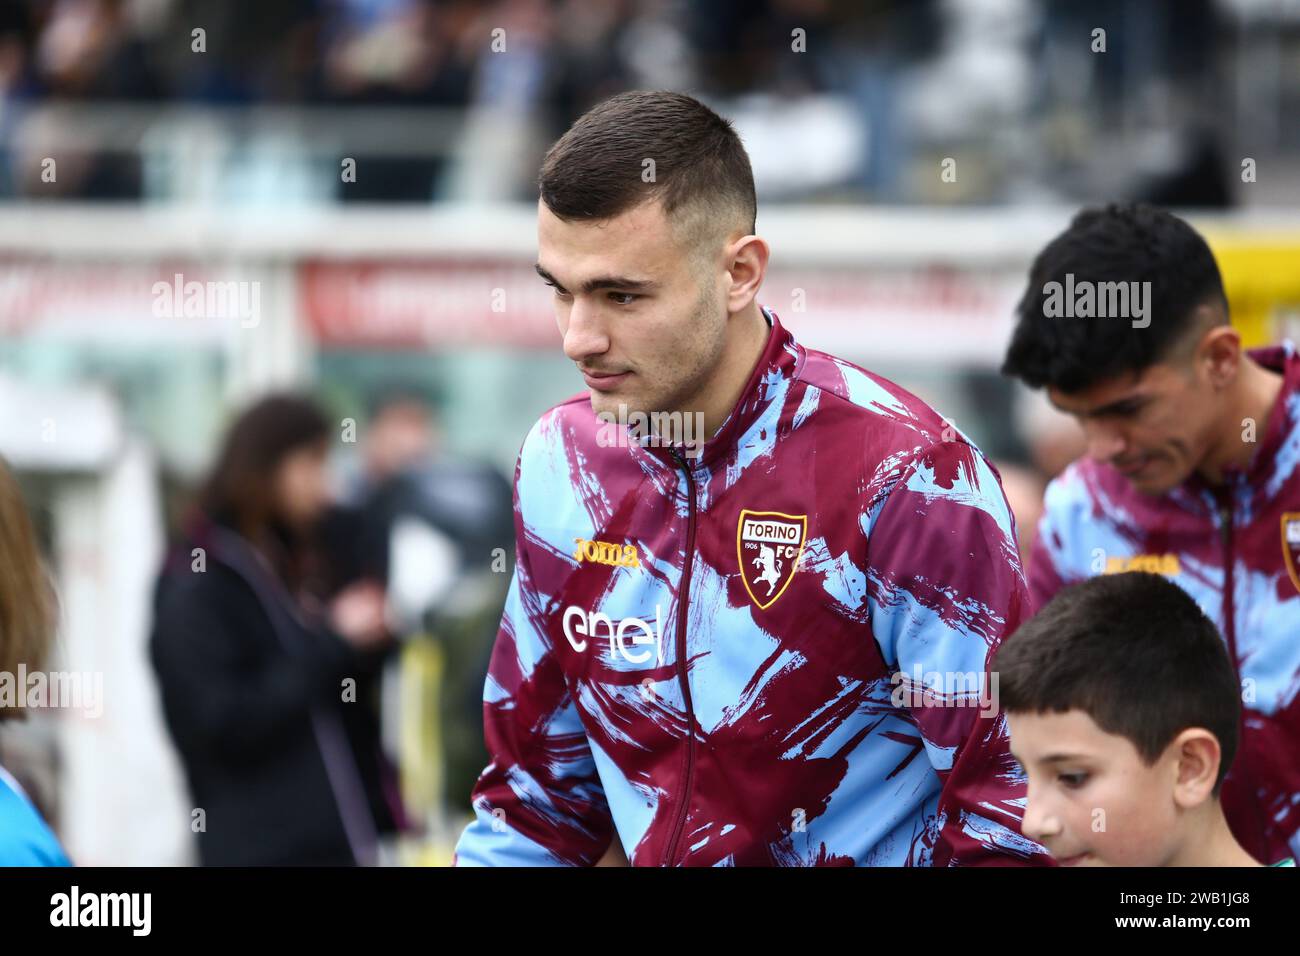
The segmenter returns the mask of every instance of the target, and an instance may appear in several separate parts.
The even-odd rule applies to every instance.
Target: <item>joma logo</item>
[[[1141,571],[1169,576],[1179,576],[1181,569],[1177,554],[1168,553],[1166,554],[1141,554],[1126,558],[1120,557],[1111,557],[1107,559],[1105,573],[1110,574],[1134,571]]]
[[[609,542],[575,538],[576,549],[572,556],[577,562],[590,561],[608,565],[639,568],[640,564],[637,548],[633,545],[621,545]]]

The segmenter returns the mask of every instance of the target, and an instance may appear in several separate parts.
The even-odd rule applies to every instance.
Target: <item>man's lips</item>
[[[1086,852],[1072,856],[1062,858],[1057,856],[1057,863],[1061,866],[1075,866],[1082,862],[1089,854]]]
[[[1132,476],[1139,473],[1152,461],[1148,455],[1128,463],[1122,463],[1116,462],[1115,467],[1122,474],[1126,476]]]
[[[589,387],[601,391],[608,391],[614,389],[633,373],[627,372],[612,373],[602,372],[592,372],[584,369],[580,369],[586,383]]]

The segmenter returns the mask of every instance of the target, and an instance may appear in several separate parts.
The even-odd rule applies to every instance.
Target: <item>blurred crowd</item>
[[[788,46],[794,27],[841,46],[856,44],[905,58],[933,52],[939,32],[936,1],[849,3],[842,0],[723,0],[711,4],[686,0],[170,0],[21,0],[5,5],[0,27],[3,55],[0,87],[13,96],[245,103],[259,101],[469,106],[471,102],[521,96],[552,105],[562,126],[596,100],[628,87],[699,85],[718,92],[820,88],[834,83],[821,56],[775,62],[770,51]],[[505,51],[525,54],[491,63],[492,30],[504,30]],[[193,28],[205,30],[205,51],[198,57],[190,39]]]
[[[1076,200],[1125,194],[1173,205],[1224,206],[1233,201],[1223,139],[1241,132],[1240,91],[1250,87],[1252,48],[1227,15],[1237,4],[1207,0],[1099,1],[1082,7],[1062,0],[471,0],[11,0],[0,8],[0,131],[11,145],[0,158],[0,194],[108,199],[167,198],[148,166],[149,142],[184,134],[135,132],[129,119],[103,121],[111,131],[92,135],[84,117],[25,121],[34,106],[103,104],[236,110],[276,106],[336,111],[350,107],[419,109],[452,118],[443,136],[434,120],[393,122],[387,130],[343,124],[341,133],[299,136],[295,148],[329,153],[324,175],[337,180],[338,155],[366,156],[368,174],[347,188],[316,189],[314,200],[526,199],[539,153],[587,106],[629,88],[673,88],[725,103],[755,154],[769,142],[790,155],[787,164],[758,163],[756,173],[764,198],[868,198],[892,201],[1035,201],[1050,198],[1070,169]],[[39,179],[39,159],[61,151],[87,157],[57,185]],[[945,155],[963,158],[961,187],[937,191],[932,170]],[[1281,125],[1256,118],[1276,139],[1255,148],[1296,147]],[[1109,26],[1104,53],[1092,50],[1096,25]],[[400,138],[415,127],[429,132],[413,146]],[[1103,163],[1098,140],[1112,158],[1121,151],[1129,162]],[[1274,105],[1280,117],[1291,104],[1285,97]],[[1267,89],[1254,102],[1272,103]],[[243,153],[259,151],[243,138]]]
[[[168,734],[183,771],[199,863],[206,865],[343,865],[412,862],[411,852],[436,852],[456,824],[486,758],[479,705],[513,538],[510,486],[493,468],[440,455],[435,411],[413,392],[395,391],[377,397],[362,425],[360,468],[342,484],[333,453],[341,436],[322,405],[299,392],[270,393],[240,410],[228,427],[206,476],[187,492],[155,584],[148,653]],[[51,664],[57,601],[22,494],[0,457],[0,670],[14,674]],[[66,854],[36,812],[56,820],[57,808],[29,761],[0,747],[0,865],[67,862]],[[23,706],[0,705],[0,721],[26,719]],[[494,575],[484,558],[494,547],[503,555]]]

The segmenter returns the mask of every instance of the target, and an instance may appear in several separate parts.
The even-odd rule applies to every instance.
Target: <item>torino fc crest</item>
[[[765,610],[779,598],[790,582],[802,551],[806,535],[807,515],[795,516],[777,512],[759,512],[746,509],[741,511],[738,523],[737,536],[738,558],[742,581],[750,597],[759,608]]]
[[[1283,514],[1281,521],[1282,548],[1287,569],[1291,579],[1296,588],[1300,592],[1300,513],[1291,512]]]

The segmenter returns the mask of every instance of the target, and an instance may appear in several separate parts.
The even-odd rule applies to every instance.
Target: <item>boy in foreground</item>
[[[1012,752],[1028,775],[1028,796],[1022,824],[1023,835],[1045,846],[1061,866],[1260,866],[1229,830],[1218,796],[1238,745],[1240,712],[1237,679],[1217,629],[1183,590],[1155,573],[1124,573],[1094,577],[1061,590],[1040,612],[1005,641],[994,658],[1001,703],[1009,724]],[[1287,858],[1272,865],[1295,866]]]

